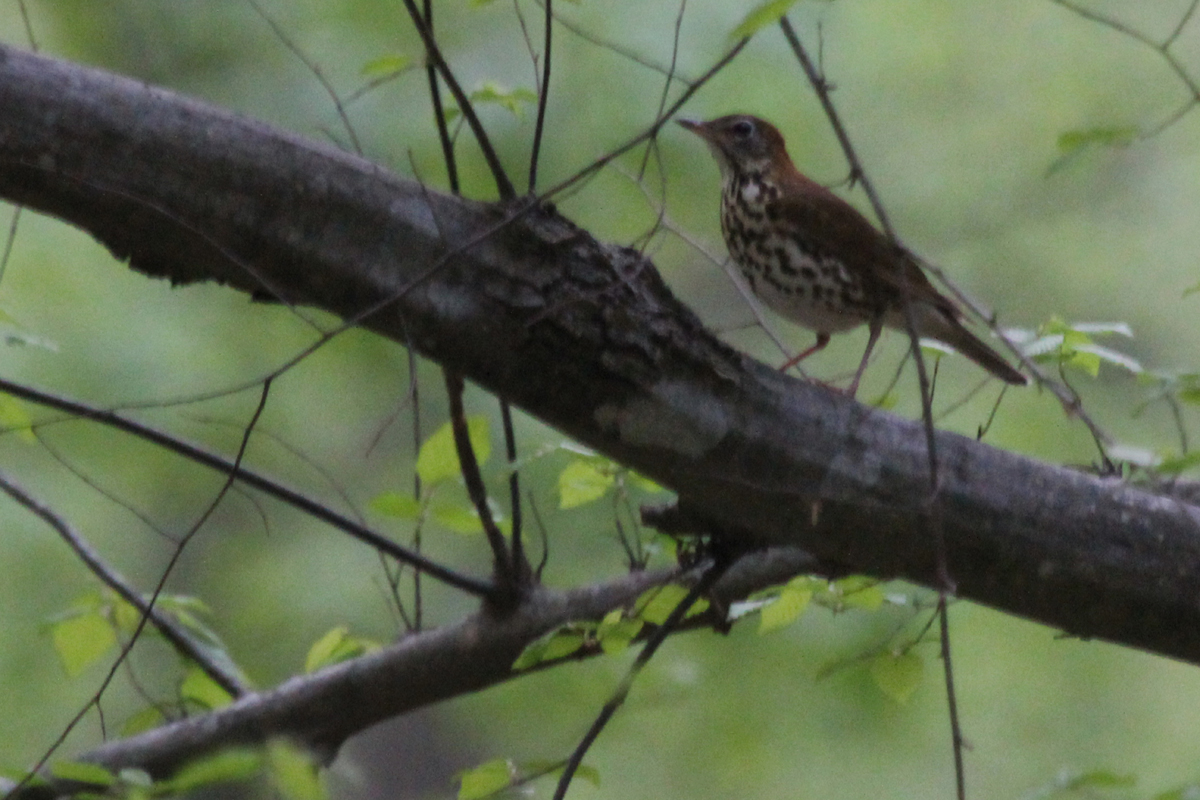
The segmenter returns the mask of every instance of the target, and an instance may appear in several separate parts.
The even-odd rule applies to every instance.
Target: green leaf
[[[1161,793],[1154,796],[1153,800],[1200,800],[1200,784],[1191,783],[1183,785]]]
[[[510,786],[517,776],[515,765],[509,759],[497,758],[459,774],[460,786],[457,796],[459,800],[479,800],[490,796]]]
[[[272,782],[276,789],[288,800],[325,800],[327,792],[317,766],[304,750],[285,740],[275,739],[270,742],[267,749],[268,765]]]
[[[388,491],[378,495],[370,501],[369,506],[371,510],[384,516],[408,520],[417,520],[421,514],[421,503],[410,495],[392,491]]]
[[[1070,131],[1060,134],[1057,140],[1057,145],[1060,155],[1046,170],[1045,176],[1050,177],[1074,162],[1087,151],[1099,147],[1115,148],[1129,146],[1139,133],[1138,128],[1131,126],[1112,126]]]
[[[365,638],[351,635],[347,626],[339,626],[330,630],[313,644],[305,659],[305,673],[311,673],[328,666],[379,650],[381,646],[378,642]]]
[[[1200,293],[1200,283],[1198,283],[1186,289],[1183,294],[1183,297],[1187,297],[1193,294]]]
[[[1173,475],[1181,473],[1194,467],[1200,466],[1200,451],[1193,451],[1184,455],[1166,458],[1159,462],[1156,469],[1160,473]]]
[[[36,443],[37,439],[32,430],[32,419],[22,401],[8,394],[0,393],[0,431],[9,432],[15,432],[20,440],[27,443]]]
[[[535,103],[537,99],[536,93],[526,88],[520,87],[511,90],[494,82],[485,81],[469,95],[469,99],[474,103],[483,103],[500,105],[518,118],[522,117],[525,104]]]
[[[565,657],[578,651],[587,641],[585,634],[574,626],[564,626],[541,636],[526,646],[514,662],[512,668],[516,671],[526,670],[541,663]]]
[[[558,489],[560,497],[560,508],[569,509],[590,503],[603,497],[615,483],[615,476],[611,469],[607,469],[594,459],[576,459],[567,464],[558,477]]]
[[[1095,770],[1072,777],[1064,788],[1075,790],[1090,788],[1130,788],[1136,784],[1136,776],[1131,774],[1118,774],[1109,770]]]
[[[1138,134],[1138,129],[1133,126],[1111,126],[1069,131],[1060,134],[1057,140],[1057,148],[1064,154],[1069,154],[1082,148],[1090,146],[1121,147],[1128,146]]]
[[[51,630],[53,644],[68,676],[73,678],[78,676],[91,664],[104,656],[117,642],[116,635],[110,622],[109,622],[98,609],[77,614],[54,623]]]
[[[99,786],[113,786],[117,781],[117,777],[107,769],[97,764],[85,762],[67,761],[58,761],[51,764],[50,771],[53,776],[64,781],[71,781]]]
[[[182,794],[219,783],[236,782],[247,780],[255,776],[262,766],[262,756],[256,751],[246,748],[231,748],[187,763],[168,781],[163,784],[164,794]]]
[[[651,588],[642,594],[635,605],[637,610],[636,617],[652,624],[662,625],[690,591],[679,584],[668,584],[663,586]],[[710,606],[707,600],[700,598],[694,603],[685,616],[685,618],[704,612]]]
[[[869,611],[879,610],[885,600],[885,596],[876,579],[863,576],[849,576],[832,583],[830,587],[830,598],[833,602],[834,610],[842,610],[853,608]]]
[[[628,471],[630,481],[644,491],[651,493],[662,493],[668,490],[654,481],[634,471]]]
[[[363,77],[381,77],[396,74],[404,71],[413,65],[413,58],[400,54],[392,54],[373,59],[365,64],[359,72]]]
[[[444,424],[421,446],[416,466],[419,477],[427,486],[432,486],[444,480],[460,476],[460,464],[454,441],[452,423],[448,421]],[[487,417],[480,415],[467,418],[468,437],[478,463],[481,467],[490,458],[491,450],[489,423]]]
[[[874,682],[884,694],[901,704],[906,704],[920,683],[923,673],[923,660],[911,650],[900,654],[889,652],[881,653],[872,660],[870,671]]]
[[[195,703],[207,710],[214,710],[230,704],[234,698],[208,675],[197,666],[192,665],[188,669],[179,689],[181,699]]]
[[[781,591],[775,601],[764,607],[761,611],[759,633],[763,634],[777,630],[790,624],[799,618],[807,608],[813,596],[813,591],[809,588],[800,588],[787,584]]]
[[[165,722],[164,716],[158,708],[150,706],[130,716],[120,727],[120,735],[125,738],[154,728]]]
[[[479,534],[483,532],[483,525],[477,511],[473,505],[458,506],[444,505],[434,509],[432,516],[437,523],[453,532],[465,535]],[[492,510],[493,518],[502,532],[508,533],[510,526],[508,522],[499,517],[498,509],[494,507],[489,498],[489,506]]]
[[[564,767],[563,762],[537,761],[531,761],[520,764],[520,773],[527,776],[540,775],[552,776],[562,774]],[[600,785],[600,775],[597,769],[585,764],[580,764],[575,773],[575,777],[585,779],[598,789]]]
[[[780,20],[791,8],[797,0],[769,0],[762,3],[750,11],[730,34],[730,39],[737,40],[747,38],[755,34],[759,30]]]
[[[645,626],[643,621],[626,617],[621,609],[615,609],[604,616],[596,631],[596,637],[604,653],[611,655],[622,651],[630,645]]]

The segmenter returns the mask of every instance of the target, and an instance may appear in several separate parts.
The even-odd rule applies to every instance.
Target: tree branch
[[[437,194],[356,157],[138,82],[0,46],[0,196],[83,227],[137,270],[179,283],[213,279],[251,293],[263,284],[287,286],[290,298],[349,317],[380,304],[361,325],[423,352],[583,443],[679,492],[682,509],[742,543],[800,546],[826,564],[938,586],[936,546],[927,533],[926,450],[920,425],[782,375],[726,347],[671,295],[650,263],[634,250],[604,244],[546,209],[485,204]],[[1008,453],[951,433],[937,433],[946,560],[961,596],[1086,637],[1102,638],[1200,664],[1200,509],[1187,502]],[[438,673],[427,665],[411,669],[440,686],[417,694],[429,701],[483,686],[476,674]],[[453,628],[420,638],[423,656],[469,670]],[[466,624],[495,637],[529,622],[519,613],[512,619],[477,618]],[[338,696],[342,714],[367,713],[345,707],[359,695]],[[408,693],[402,680],[385,691]]]
[[[168,775],[186,761],[222,748],[261,744],[280,734],[311,748],[319,758],[331,759],[347,737],[383,720],[517,677],[510,667],[526,645],[569,621],[600,620],[608,611],[632,604],[644,591],[678,577],[673,569],[627,575],[609,582],[565,592],[538,589],[510,615],[500,618],[485,611],[452,626],[411,635],[380,651],[287,681],[273,690],[251,695],[212,713],[175,722],[133,737],[107,743],[82,757],[114,771],[136,766],[159,778]],[[714,588],[714,595],[725,603],[814,567],[810,557],[793,547],[753,553],[740,559]],[[593,649],[574,658],[596,655]]]

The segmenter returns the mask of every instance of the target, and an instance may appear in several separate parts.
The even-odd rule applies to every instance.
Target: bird
[[[957,303],[934,288],[913,255],[886,236],[855,208],[833,192],[799,172],[789,156],[783,136],[775,126],[753,115],[735,114],[706,121],[678,119],[679,125],[703,139],[718,163],[722,179],[720,220],[726,246],[754,294],[780,316],[816,332],[816,343],[779,367],[783,372],[826,346],[832,335],[867,323],[870,335],[862,360],[846,393],[853,397],[883,326],[907,332],[905,302],[907,298],[916,334],[944,342],[1007,384],[1024,385],[1028,379],[963,325],[964,313]]]

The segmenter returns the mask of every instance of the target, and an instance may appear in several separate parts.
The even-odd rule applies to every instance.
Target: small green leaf
[[[622,651],[630,645],[638,635],[644,626],[644,622],[640,620],[627,618],[621,609],[615,609],[604,616],[596,631],[596,637],[604,653],[611,655]]]
[[[830,596],[834,603],[834,610],[842,610],[852,608],[869,611],[879,610],[885,600],[885,595],[875,579],[864,576],[849,576],[832,583],[830,587]]]
[[[755,34],[759,30],[780,20],[790,9],[795,4],[796,0],[770,0],[762,3],[750,11],[730,34],[730,39],[737,40],[747,38]]]
[[[636,617],[655,625],[662,625],[690,591],[686,588],[677,584],[668,584],[663,586],[651,588],[642,594],[635,605],[637,610]],[[706,611],[709,605],[707,600],[700,598],[694,603],[685,616],[687,618]]]
[[[1139,133],[1138,128],[1131,126],[1112,126],[1070,131],[1060,134],[1057,140],[1057,145],[1060,155],[1046,170],[1045,176],[1050,177],[1074,162],[1087,151],[1099,147],[1115,148],[1129,146]]]
[[[106,654],[117,642],[116,635],[110,623],[98,609],[81,613],[53,623],[52,636],[53,644],[68,676],[74,678],[81,674],[86,668]]]
[[[537,775],[543,776],[561,775],[564,768],[563,762],[531,761],[520,764],[520,774],[527,776]],[[597,769],[588,765],[582,764],[577,769],[575,777],[586,780],[598,789],[600,785],[600,775]]]
[[[370,501],[369,506],[371,510],[384,516],[408,520],[415,520],[419,518],[422,510],[420,502],[410,495],[392,491],[387,491],[378,495]]]
[[[1075,790],[1090,788],[1106,789],[1111,788],[1129,788],[1136,785],[1136,776],[1131,774],[1122,775],[1108,770],[1093,770],[1073,777],[1064,788]]]
[[[279,792],[289,800],[324,800],[328,795],[317,766],[304,750],[283,739],[275,739],[270,742],[267,749],[268,765],[272,783]]]
[[[482,800],[510,786],[517,776],[515,765],[507,759],[497,758],[459,774],[460,786],[457,796],[459,800]]]
[[[453,532],[465,535],[479,534],[483,532],[482,522],[474,506],[451,506],[447,505],[435,508],[432,515],[433,519],[442,526]]]
[[[117,781],[117,777],[107,769],[97,764],[85,762],[69,761],[58,761],[51,764],[50,771],[53,776],[64,781],[71,781],[98,786],[113,786]]]
[[[1187,297],[1194,294],[1200,293],[1200,283],[1198,283],[1186,289],[1183,294],[1183,297]]]
[[[460,476],[460,465],[453,434],[452,423],[448,421],[429,437],[421,447],[418,455],[416,467],[419,476],[426,485],[432,486],[444,480]],[[478,463],[481,467],[490,458],[491,450],[489,423],[487,417],[478,415],[467,418],[468,437]]]
[[[900,397],[898,391],[890,391],[873,400],[871,404],[875,407],[884,410],[892,410],[898,403]]]
[[[514,662],[512,668],[515,672],[525,670],[544,662],[562,658],[578,651],[585,643],[587,639],[583,632],[572,626],[564,626],[540,637],[526,646]]]
[[[1200,451],[1193,451],[1184,455],[1165,458],[1157,465],[1156,469],[1159,473],[1176,475],[1200,465]]]
[[[1063,154],[1068,154],[1087,146],[1123,147],[1130,145],[1139,132],[1135,126],[1111,126],[1069,131],[1060,134],[1057,140],[1057,147]]]
[[[311,673],[328,666],[379,650],[381,646],[378,642],[365,638],[351,635],[347,626],[339,626],[330,630],[313,644],[305,659],[305,673]]]
[[[807,608],[813,596],[813,591],[808,588],[796,588],[789,584],[782,589],[775,601],[762,609],[760,620],[759,633],[763,634],[777,630],[790,624],[799,618]]]
[[[630,481],[644,491],[651,493],[662,493],[667,491],[666,489],[654,481],[634,471],[629,471],[629,477]]]
[[[207,710],[213,710],[226,706],[232,702],[232,696],[206,673],[193,664],[188,669],[179,689],[181,699],[195,703]]]
[[[494,82],[485,81],[469,95],[469,99],[474,103],[483,103],[500,105],[518,118],[522,117],[525,104],[535,103],[537,99],[536,93],[526,88],[520,87],[511,90]]]
[[[920,683],[923,673],[923,660],[911,650],[900,654],[889,652],[881,653],[873,659],[870,670],[876,684],[884,694],[901,704],[906,704]]]
[[[394,54],[375,58],[365,64],[359,72],[363,77],[381,77],[396,74],[404,71],[413,65],[413,58],[400,54]]]
[[[158,708],[150,706],[130,716],[120,727],[120,733],[122,737],[128,737],[154,728],[162,724],[166,718]]]
[[[1191,783],[1183,785],[1161,793],[1154,796],[1153,800],[1200,800],[1200,784]]]
[[[164,794],[179,795],[221,783],[244,781],[254,777],[262,766],[262,756],[256,751],[246,748],[232,748],[188,762],[170,780],[163,784]]]
[[[560,497],[560,508],[569,509],[590,503],[603,497],[615,483],[615,476],[612,470],[605,468],[594,459],[576,459],[567,464],[558,477],[558,489]]]
[[[36,443],[37,439],[32,430],[32,419],[22,401],[8,394],[0,393],[0,432],[15,432],[20,440],[27,443]]]

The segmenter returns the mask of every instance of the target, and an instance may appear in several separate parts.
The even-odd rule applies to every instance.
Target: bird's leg
[[[815,344],[787,361],[779,367],[779,372],[785,372],[812,354],[821,350],[826,347],[830,340],[830,334],[822,332],[817,334],[817,339]]]
[[[854,397],[856,393],[860,380],[865,370],[874,347],[881,333],[882,325],[882,317],[876,316],[869,324],[869,337],[864,354],[851,383],[846,390],[846,394],[850,397]]]

